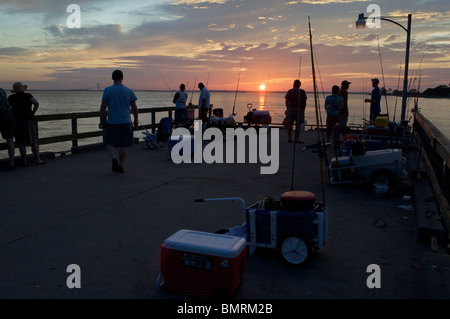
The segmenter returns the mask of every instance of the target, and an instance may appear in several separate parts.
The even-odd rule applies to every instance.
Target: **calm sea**
[[[282,123],[285,109],[284,102],[285,93],[269,92],[237,92],[211,92],[211,102],[215,108],[222,108],[225,116],[232,113],[234,106],[236,115],[235,120],[242,122],[250,103],[254,109],[270,111],[273,123]],[[98,111],[100,107],[102,91],[30,91],[41,104],[37,114],[53,114]],[[442,98],[419,98],[418,103],[421,112],[427,118],[450,139],[450,99]],[[147,108],[173,106],[172,99],[172,93],[168,91],[136,91],[138,108]],[[363,118],[369,118],[369,104],[362,102],[368,95],[361,93],[349,94],[349,123],[362,124]],[[71,124],[69,120],[64,121],[42,122],[39,127],[39,137],[45,137],[71,134]],[[400,121],[402,97],[388,96],[386,101],[383,96],[382,107],[382,113],[389,112],[392,120],[395,112],[395,119]],[[305,116],[308,124],[316,124],[316,119],[313,94],[307,92],[308,100]],[[83,119],[78,121],[80,133],[98,130],[98,119]],[[71,150],[71,142],[39,146],[41,151],[54,151],[59,152]],[[199,91],[189,92],[188,100],[192,100],[192,104],[198,104]],[[409,98],[406,113],[407,120],[411,117],[411,110],[414,105],[414,98]],[[323,110],[324,99],[327,94],[320,93],[319,101],[322,112],[322,120],[325,124],[325,114]],[[101,142],[101,137],[79,141],[81,145]],[[139,119],[142,124],[150,123],[150,114],[142,114]],[[7,158],[7,151],[0,151],[0,158]],[[140,132],[136,132],[135,137],[143,136]]]

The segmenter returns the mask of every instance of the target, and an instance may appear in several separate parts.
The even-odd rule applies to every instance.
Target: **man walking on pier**
[[[123,73],[119,70],[115,70],[112,75],[114,85],[106,88],[103,93],[102,102],[100,110],[100,121],[99,128],[104,130],[104,141],[107,146],[108,152],[112,159],[112,171],[116,173],[124,173],[123,165],[127,154],[127,148],[133,146],[133,127],[138,128],[138,110],[136,102],[137,98],[133,91],[122,84],[123,80]],[[131,119],[130,108],[134,118],[133,124]]]

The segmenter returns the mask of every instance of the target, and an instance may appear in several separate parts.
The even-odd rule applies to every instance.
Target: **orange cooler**
[[[162,285],[168,292],[202,298],[212,298],[216,295],[231,295],[238,289],[242,282],[245,271],[246,253],[246,247],[247,243],[245,238],[225,235],[187,230],[180,230],[164,241],[161,247],[161,274],[163,281]]]

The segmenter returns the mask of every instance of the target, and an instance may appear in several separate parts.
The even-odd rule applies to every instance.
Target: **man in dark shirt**
[[[285,97],[286,111],[286,126],[288,134],[288,141],[289,143],[293,142],[292,138],[292,134],[294,122],[296,126],[295,131],[295,142],[300,144],[304,143],[299,140],[300,130],[300,126],[305,120],[305,114],[306,102],[307,98],[304,90],[299,88],[302,86],[300,80],[294,80],[293,88],[288,91]]]
[[[372,90],[371,99],[365,99],[365,102],[371,104],[370,111],[370,120],[371,122],[375,122],[376,118],[380,115],[381,111],[381,90],[378,85],[379,85],[379,78],[375,78],[370,81],[372,81],[372,85],[374,89]]]
[[[343,99],[343,109],[341,110],[340,117],[340,123],[342,131],[344,135],[347,129],[347,125],[349,113],[348,106],[348,90],[351,83],[345,80],[341,82],[341,87],[339,93],[339,94]]]
[[[2,137],[6,139],[8,147],[9,163],[8,170],[14,170],[14,162],[15,152],[14,137],[15,133],[14,130],[14,118],[10,104],[9,104],[7,96],[5,91],[0,88],[0,132]]]
[[[35,123],[34,116],[39,106],[39,102],[29,93],[24,93],[28,86],[18,82],[13,84],[13,89],[11,92],[16,94],[11,95],[8,99],[13,111],[15,119],[16,135],[16,141],[18,144],[24,167],[27,166],[27,157],[26,148],[27,144],[30,145],[34,156],[36,164],[40,165],[45,164],[45,161],[41,160],[40,156]]]

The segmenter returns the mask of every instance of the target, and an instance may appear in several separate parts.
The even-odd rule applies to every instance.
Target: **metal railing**
[[[442,220],[448,234],[450,226],[450,145],[450,141],[447,137],[419,112],[415,113],[414,129],[417,145],[429,178],[442,216]]]

